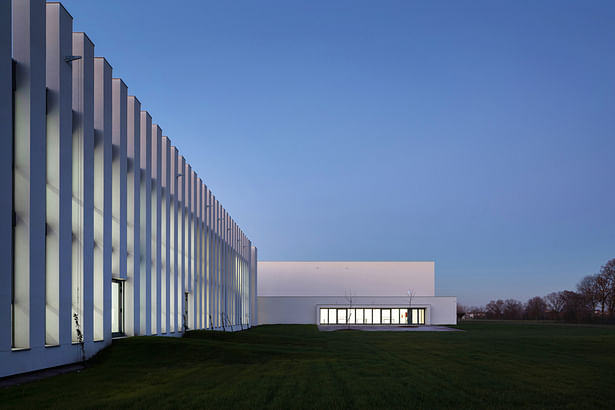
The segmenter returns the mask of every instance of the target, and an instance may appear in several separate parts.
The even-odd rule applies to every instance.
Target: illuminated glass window
[[[347,309],[347,316],[348,320],[347,323],[351,324],[355,324],[356,317],[355,316],[355,309]]]
[[[403,324],[407,324],[408,322],[408,310],[406,309],[399,309],[400,315],[399,323]]]
[[[380,309],[372,309],[372,323],[375,324],[380,324],[381,322],[381,318],[380,313],[381,315]]]
[[[411,310],[411,323],[414,324],[421,324],[421,325],[425,324],[425,309],[423,308],[414,308],[412,309]]]
[[[318,323],[331,325],[338,324],[352,324],[397,325],[406,324],[425,325],[426,308],[414,308],[410,309],[404,308],[345,308],[320,308],[318,314]]]
[[[391,322],[391,310],[389,309],[381,309],[382,320],[382,324],[390,324]]]
[[[346,324],[347,313],[347,309],[337,309],[337,323],[340,324]]]
[[[324,308],[321,308],[320,311],[320,324],[328,324],[328,309]]]
[[[372,324],[372,309],[364,309],[364,323],[367,324]]]
[[[391,323],[394,324],[399,324],[399,309],[392,309],[391,312]]]
[[[359,324],[364,324],[364,310],[362,309],[356,309],[356,323]]]
[[[331,324],[335,324],[337,323],[336,318],[336,309],[328,309],[329,314],[329,318],[328,323]]]

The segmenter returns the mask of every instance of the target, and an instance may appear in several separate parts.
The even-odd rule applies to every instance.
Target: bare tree
[[[347,328],[350,328],[350,321],[351,313],[353,305],[353,296],[351,288],[348,293],[345,290],[345,298],[347,302],[348,306],[346,310],[346,320]]]
[[[526,302],[525,313],[527,318],[533,320],[539,320],[544,319],[546,308],[547,310],[547,305],[543,298],[537,296],[528,300],[527,304]]]
[[[595,284],[596,292],[596,296],[601,309],[601,316],[604,317],[605,309],[607,309],[608,304],[610,295],[609,281],[605,275],[598,274],[596,278]]]
[[[469,318],[470,319],[485,319],[486,317],[486,308],[483,306],[472,306],[468,308],[467,307],[465,317]]]
[[[80,346],[81,351],[82,361],[85,364],[86,355],[85,350],[84,343],[84,339],[79,320],[79,317],[77,313],[73,313],[73,317],[75,324],[75,329],[77,337],[77,342]]]
[[[492,300],[486,305],[485,309],[487,318],[492,319],[502,319],[503,317],[503,311],[504,301],[500,299],[496,301]]]
[[[606,300],[610,319],[611,317],[612,319],[615,312],[615,258],[610,260],[604,265],[600,268],[600,275],[603,276],[606,282],[607,294],[607,298]]]
[[[553,319],[559,319],[562,312],[565,304],[565,300],[562,295],[562,292],[553,292],[545,296],[545,300],[549,309],[552,313]]]
[[[577,292],[583,295],[587,303],[590,305],[592,312],[595,310],[596,306],[599,302],[598,287],[597,282],[600,275],[596,274],[597,275],[588,275],[583,278],[577,285]]]
[[[460,304],[457,304],[457,319],[458,321],[463,319],[465,316],[467,312],[467,308],[464,306]]]
[[[605,263],[598,274],[584,276],[577,285],[577,292],[567,290],[550,293],[542,298],[537,296],[530,299],[524,304],[514,299],[500,300],[491,300],[482,310],[478,308],[468,308],[458,305],[457,310],[458,319],[464,317],[473,318],[484,317],[488,319],[519,319],[523,318],[537,320],[546,318],[576,322],[592,321],[596,316],[600,316],[604,319],[608,317],[611,321],[615,319],[615,257]]]
[[[523,305],[520,301],[513,299],[508,299],[504,301],[503,308],[503,318],[509,320],[518,320],[522,319],[523,309]]]
[[[592,312],[591,311],[588,303],[583,295],[579,293],[565,290],[565,291],[560,292],[560,296],[563,301],[563,319],[570,322],[579,322],[590,321]]]
[[[408,306],[407,319],[408,325],[411,325],[412,323],[411,314],[412,316],[412,310],[411,308],[412,304],[412,300],[415,294],[414,290],[409,288],[407,293],[408,295]]]

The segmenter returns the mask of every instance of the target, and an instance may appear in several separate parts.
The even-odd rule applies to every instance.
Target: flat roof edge
[[[348,297],[343,295],[322,296],[316,295],[257,295],[257,297],[280,298],[343,298]],[[393,295],[380,296],[374,295],[353,295],[353,298],[408,298],[408,295],[401,295],[397,296]],[[455,298],[458,296],[416,296],[416,295],[411,298]]]
[[[270,263],[435,263],[435,260],[260,260],[257,262]]]

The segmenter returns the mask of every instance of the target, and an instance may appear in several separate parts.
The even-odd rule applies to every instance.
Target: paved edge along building
[[[72,32],[72,17],[60,3],[40,0],[0,0],[0,132],[3,148],[0,152],[0,249],[3,266],[0,272],[0,377],[80,361],[83,347],[87,358],[111,343],[113,335],[181,335],[185,329],[243,330],[256,322],[256,248],[161,129],[119,78],[113,78],[111,64],[104,58],[95,56],[94,44],[85,33]]]

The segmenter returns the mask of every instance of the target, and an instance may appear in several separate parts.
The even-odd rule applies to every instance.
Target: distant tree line
[[[612,259],[602,266],[599,273],[586,276],[578,283],[576,291],[566,290],[551,293],[543,297],[537,296],[530,299],[524,303],[516,299],[493,300],[483,307],[466,307],[458,305],[457,313],[458,319],[493,319],[520,320],[524,319],[533,320],[560,320],[572,322],[587,322],[602,321],[615,322],[615,259]]]

